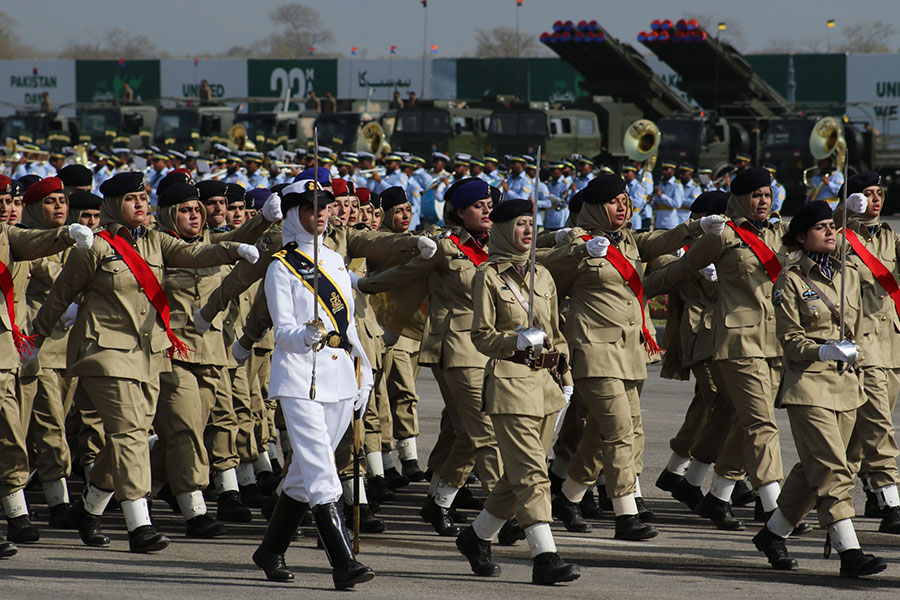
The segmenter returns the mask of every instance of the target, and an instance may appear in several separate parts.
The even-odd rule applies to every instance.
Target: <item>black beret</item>
[[[387,212],[398,206],[408,202],[406,194],[403,188],[399,186],[394,186],[386,189],[380,195],[382,209]]]
[[[276,194],[280,196],[282,195],[282,190],[290,184],[286,183],[280,183],[275,185],[270,188],[271,192]]]
[[[64,186],[70,187],[77,186],[89,186],[93,185],[93,174],[91,170],[84,165],[76,164],[71,164],[64,167],[58,172],[57,177],[62,180]]]
[[[833,212],[828,203],[821,200],[817,200],[804,205],[797,212],[790,222],[788,229],[783,238],[783,242],[787,245],[797,245],[796,236],[807,231],[820,221],[832,218]]]
[[[851,176],[847,183],[847,194],[848,196],[854,193],[862,193],[865,188],[867,187],[880,185],[881,179],[879,173],[872,171],[865,171]]]
[[[174,184],[187,184],[194,185],[193,180],[189,174],[177,171],[173,171],[168,174],[158,183],[156,191],[157,197],[160,198],[165,194],[168,187]]]
[[[102,202],[102,198],[86,190],[76,190],[70,194],[68,198],[70,209],[99,209]]]
[[[719,190],[712,190],[700,194],[694,201],[691,206],[691,211],[695,213],[703,213],[708,215],[719,214],[724,214],[730,194]]]
[[[105,181],[100,187],[100,191],[104,197],[119,197],[131,193],[144,191],[144,175],[140,172],[133,171],[118,173],[111,178]]]
[[[585,199],[585,187],[583,189],[574,194],[571,199],[569,203],[569,207],[571,215],[577,215],[581,210],[583,206]]]
[[[24,192],[27,188],[36,183],[42,179],[40,176],[31,174],[22,177],[17,180],[22,187]]]
[[[12,180],[10,185],[11,191],[11,195],[14,197],[18,197],[23,196],[24,192],[24,187],[22,183],[17,180]]]
[[[228,183],[225,190],[226,202],[228,205],[237,203],[244,204],[244,200],[246,193],[245,188],[239,184],[235,183]]]
[[[306,181],[292,183],[282,190],[282,211],[286,214],[289,209],[300,206],[308,205],[313,206],[315,201],[316,183],[312,180],[304,180]],[[318,201],[320,209],[329,203],[334,201],[334,196],[331,192],[320,188],[318,190]]]
[[[511,199],[500,203],[494,207],[489,216],[490,220],[496,223],[505,222],[524,214],[531,214],[533,211],[533,205],[531,201],[522,199]]]
[[[169,184],[163,193],[158,196],[158,205],[160,208],[172,206],[191,200],[199,200],[199,192],[196,186],[187,183],[179,182]]]
[[[206,202],[209,198],[219,196],[225,196],[228,184],[215,180],[205,180],[199,182],[197,185],[201,201]]]
[[[583,202],[590,204],[600,204],[605,203],[615,198],[620,194],[625,192],[625,182],[620,176],[613,174],[605,173],[601,173],[590,181],[584,190]]]
[[[500,187],[490,186],[489,191],[491,198],[492,202],[495,204],[499,203],[503,201],[503,192]]]
[[[382,204],[381,195],[374,191],[370,191],[369,202],[373,207],[375,209],[382,209]]]
[[[771,173],[765,169],[760,167],[751,167],[738,172],[735,176],[731,183],[731,193],[735,195],[747,195],[760,188],[765,187],[770,187],[772,178]]]

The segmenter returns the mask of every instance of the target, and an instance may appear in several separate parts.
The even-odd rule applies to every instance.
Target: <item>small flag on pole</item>
[[[390,48],[390,53],[391,55],[395,55],[396,54],[397,46],[393,45],[391,45]]]
[[[430,47],[431,54],[437,54],[438,49],[438,45],[434,44]]]
[[[356,56],[357,54],[357,47],[351,47],[351,55]]]
[[[194,65],[197,66],[198,66],[199,62],[199,60],[198,58],[194,58]]]
[[[828,19],[826,23],[827,28],[834,28],[836,24],[836,21],[833,19]]]
[[[516,3],[517,7],[521,7],[523,3],[523,0],[516,0]]]
[[[719,22],[718,25],[718,30],[721,31],[725,31],[726,29],[726,23],[724,22]]]
[[[308,53],[309,55],[313,55],[315,51],[315,47],[314,46],[310,46],[308,49]]]
[[[125,65],[125,60],[124,58],[120,58],[118,61],[118,62],[119,67],[124,67]]]
[[[421,0],[421,3],[423,7],[427,8],[427,0]]]

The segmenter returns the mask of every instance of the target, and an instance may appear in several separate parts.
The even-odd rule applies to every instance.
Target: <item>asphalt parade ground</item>
[[[363,536],[360,560],[376,570],[376,579],[351,592],[362,598],[384,599],[463,598],[612,598],[844,598],[854,595],[869,598],[896,598],[900,585],[900,537],[877,533],[878,520],[858,518],[854,521],[864,550],[883,556],[889,563],[885,572],[861,581],[838,578],[839,560],[835,552],[829,561],[823,557],[824,531],[817,528],[813,534],[788,541],[788,548],[801,565],[797,572],[775,572],[750,542],[760,525],[752,521],[752,507],[734,509],[748,524],[746,532],[721,532],[653,485],[669,454],[668,441],[677,429],[691,397],[693,383],[660,380],[658,367],[652,365],[642,398],[646,443],[642,487],[649,506],[657,513],[658,538],[643,542],[613,541],[613,516],[594,522],[592,533],[568,534],[558,522],[553,528],[560,555],[584,568],[579,581],[543,589],[531,585],[531,563],[525,541],[511,547],[494,546],[494,558],[504,568],[500,578],[475,578],[451,539],[438,537],[417,515],[427,484],[417,482],[400,491],[397,502],[384,505],[377,515],[387,522],[387,532]],[[103,525],[113,542],[107,550],[83,547],[76,532],[47,529],[45,505],[33,503],[42,537],[39,543],[21,547],[17,556],[0,562],[0,599],[188,598],[193,599],[320,598],[335,595],[325,552],[316,548],[315,533],[309,530],[288,549],[286,560],[295,573],[295,583],[279,584],[269,582],[249,558],[264,533],[265,522],[256,509],[251,524],[228,524],[229,536],[210,541],[185,539],[183,521],[158,500],[153,502],[154,522],[173,539],[169,549],[150,555],[130,554],[122,514],[108,510]],[[436,436],[441,404],[438,389],[429,371],[423,370],[418,386],[420,400],[420,458],[423,465]],[[785,473],[797,459],[784,411],[778,411]],[[860,485],[853,498],[860,513],[864,500]]]

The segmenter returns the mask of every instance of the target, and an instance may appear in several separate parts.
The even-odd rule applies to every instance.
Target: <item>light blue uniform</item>
[[[826,185],[822,185],[818,194],[814,200],[824,200],[829,201],[829,204],[833,210],[838,202],[837,198],[844,181],[843,174],[839,171],[833,171],[829,177],[829,183]],[[822,183],[822,175],[817,173],[810,180],[810,189],[814,189]]]
[[[660,197],[654,194],[652,201],[655,211],[655,225],[657,229],[671,229],[675,227],[680,223],[677,209],[682,206],[684,197],[682,187],[676,177],[672,176],[668,181],[660,184],[659,189],[661,193]]]
[[[351,175],[349,180],[353,182],[356,187],[368,187],[368,179],[358,173],[355,173]]]
[[[371,177],[367,179],[365,187],[376,193],[380,194],[389,187],[392,186],[386,183],[386,177],[382,177],[380,182]]]
[[[245,174],[239,170],[236,170],[233,174],[227,174],[220,180],[226,183],[236,183],[242,185],[246,190],[248,187],[248,182],[247,178]]]
[[[411,204],[412,212],[410,223],[410,230],[415,230],[421,225],[422,197],[424,190],[414,177],[407,177],[408,182],[406,188],[407,197]]]
[[[161,171],[157,171],[151,167],[145,172],[145,180],[151,189],[149,195],[149,197],[151,204],[157,204],[158,200],[156,191],[159,184],[171,170],[167,167]]]
[[[95,190],[99,189],[100,185],[115,175],[116,171],[112,169],[110,169],[108,165],[104,165],[104,167],[97,171],[93,176]],[[152,171],[153,172],[152,168],[145,172],[145,181]]]
[[[524,171],[517,175],[509,175],[506,180],[509,190],[506,195],[506,199],[530,199],[533,186],[533,180],[526,175]]]
[[[594,179],[595,175],[593,173],[589,173],[583,176],[579,174],[574,176],[572,184],[574,184],[576,193],[580,191],[586,187],[590,181]]]
[[[249,190],[259,188],[269,188],[270,186],[269,179],[258,170],[253,174],[247,177],[247,184],[246,188]]]
[[[626,192],[632,200],[633,207],[632,226],[633,230],[640,230],[643,226],[643,213],[647,204],[647,195],[643,183],[636,177],[630,182],[626,182]]]
[[[644,186],[645,198],[652,198],[655,190],[653,174],[650,170],[646,172],[642,168],[638,173],[638,178]],[[642,217],[652,221],[654,212],[652,202],[647,201],[644,207]]]
[[[565,176],[562,176],[555,181],[551,178],[546,185],[551,202],[551,207],[546,212],[544,220],[544,227],[547,229],[560,229],[564,227],[569,215],[568,200],[570,196],[567,192],[571,184]]]
[[[683,199],[681,207],[677,212],[680,223],[686,222],[690,217],[691,212],[690,208],[694,201],[702,192],[700,188],[693,179],[686,184],[681,184],[682,188]]]
[[[544,182],[538,181],[537,184],[537,227],[544,226],[543,211],[551,209],[552,205],[550,198],[550,194],[548,186]],[[535,186],[535,179],[529,178],[531,181],[531,186]]]
[[[786,191],[783,185],[781,185],[773,176],[772,185],[773,197],[772,212],[781,212],[786,196]]]

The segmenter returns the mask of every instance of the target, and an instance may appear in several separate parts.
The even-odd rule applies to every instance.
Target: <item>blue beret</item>
[[[269,189],[263,188],[256,188],[247,192],[245,198],[247,208],[251,208],[259,211],[272,193]]]
[[[464,208],[480,200],[486,199],[491,197],[489,186],[486,182],[478,178],[466,178],[454,183],[447,191],[444,198],[455,208]]]
[[[330,185],[332,180],[331,171],[324,167],[319,167],[317,177],[315,175],[316,173],[314,168],[308,168],[295,177],[293,181],[296,182],[303,180],[309,180],[316,179],[321,185]]]

